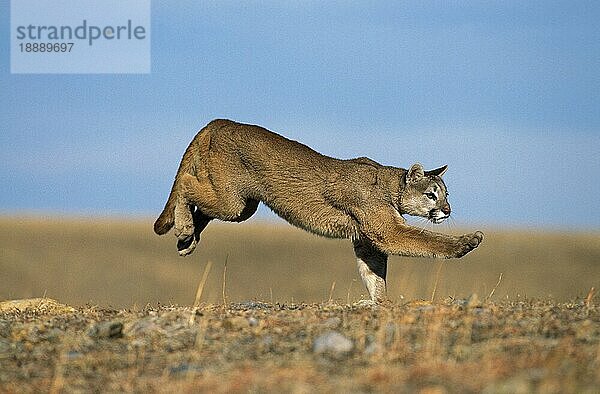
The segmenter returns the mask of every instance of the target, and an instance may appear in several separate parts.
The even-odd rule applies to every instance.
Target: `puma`
[[[191,254],[199,241],[200,234],[212,219],[236,222],[244,221],[253,215],[261,201],[291,224],[313,233],[332,238],[347,238],[352,240],[359,272],[373,303],[385,300],[387,261],[388,255],[452,258],[459,258],[477,247],[484,239],[480,231],[459,236],[440,234],[407,225],[402,214],[424,217],[435,223],[441,223],[450,216],[451,209],[447,199],[447,189],[441,177],[445,173],[447,166],[426,172],[420,164],[414,164],[408,170],[384,165],[367,158],[343,160],[325,156],[298,142],[290,140],[259,126],[242,124],[227,120],[213,120],[196,135],[183,155],[173,186],[164,209],[154,224],[154,231],[161,236],[174,227],[179,254],[183,256]]]

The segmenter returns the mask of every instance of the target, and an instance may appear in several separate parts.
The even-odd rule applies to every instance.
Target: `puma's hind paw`
[[[180,256],[186,256],[192,253],[196,247],[197,245],[197,240],[194,235],[192,235],[188,237],[183,239],[178,239],[177,246],[178,252]]]
[[[474,249],[478,247],[483,240],[484,236],[481,231],[476,231],[475,233],[462,235],[459,239],[459,246],[456,251],[456,254],[450,257],[460,258]]]
[[[180,256],[185,256],[191,253],[195,249],[197,241],[195,234],[195,227],[193,223],[192,215],[186,204],[184,209],[180,209],[179,205],[175,211],[175,220],[174,233],[177,238],[177,248]]]

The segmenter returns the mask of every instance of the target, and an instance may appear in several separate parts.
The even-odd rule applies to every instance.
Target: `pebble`
[[[171,375],[184,374],[190,372],[202,372],[203,368],[199,366],[185,363],[183,363],[169,368],[169,372]]]
[[[161,333],[164,331],[156,321],[155,318],[151,317],[149,318],[142,318],[127,325],[124,331],[126,335],[135,337],[142,336],[148,336],[157,333]]]
[[[390,322],[385,327],[385,346],[388,347],[392,345],[395,339],[396,335],[396,326],[395,324]]]
[[[477,294],[473,293],[466,301],[467,301],[466,306],[469,308],[477,308],[482,306],[482,304]]]
[[[336,316],[335,317],[331,317],[326,320],[323,322],[323,326],[327,328],[334,329],[340,326],[342,319]]]
[[[240,330],[249,327],[249,321],[245,317],[239,316],[232,316],[234,317],[230,317],[223,320],[223,327],[230,330]]]
[[[375,338],[374,335],[368,334],[366,337],[366,342],[365,349],[364,351],[365,355],[369,356],[380,353],[381,351],[381,346],[377,343]]]
[[[230,309],[235,310],[259,310],[272,309],[272,305],[263,302],[257,301],[245,301],[238,303],[234,303],[230,305]]]
[[[0,338],[0,359],[2,359],[2,354],[7,353],[11,348],[11,343],[8,339],[4,339]]]
[[[338,332],[334,331],[330,331],[319,336],[313,341],[313,352],[317,354],[325,354],[333,356],[343,356],[349,354],[354,348],[353,342]]]
[[[91,327],[88,331],[88,336],[96,338],[120,338],[122,335],[123,323],[116,321],[107,321],[98,323]]]
[[[482,303],[479,299],[478,295],[474,293],[467,298],[465,299],[457,299],[453,301],[453,303],[462,307],[466,307],[468,309],[482,308]]]

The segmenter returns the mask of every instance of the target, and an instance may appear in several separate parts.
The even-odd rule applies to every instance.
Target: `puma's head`
[[[434,170],[428,171],[424,171],[422,165],[417,163],[411,166],[406,175],[406,183],[400,199],[400,213],[415,216],[425,217],[438,225],[450,216],[451,210],[450,206],[447,200],[448,195],[446,186],[441,177],[447,169],[447,165]]]

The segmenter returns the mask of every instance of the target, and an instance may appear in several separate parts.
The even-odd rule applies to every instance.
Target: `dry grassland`
[[[547,302],[480,302],[472,298],[468,300],[447,300],[435,303],[389,304],[376,309],[355,308],[334,303],[304,304],[233,303],[226,305],[202,305],[196,309],[188,307],[148,307],[138,311],[94,308],[68,308],[40,298],[25,306],[0,305],[0,392],[194,392],[221,393],[261,392],[292,393],[332,392],[355,393],[382,392],[399,393],[595,393],[600,385],[600,308],[587,301],[562,304]]]
[[[488,231],[483,245],[463,259],[445,261],[391,258],[388,282],[390,301],[381,307],[367,308],[354,305],[366,293],[357,277],[350,243],[319,238],[280,224],[210,225],[192,257],[178,258],[173,237],[156,237],[151,231],[151,221],[79,220],[4,218],[0,220],[0,300],[48,296],[73,307],[44,298],[21,302],[0,301],[0,392],[285,392],[491,393],[597,393],[600,386],[600,307],[591,287],[600,285],[600,234]],[[204,271],[207,277],[199,303],[192,307]]]
[[[259,223],[251,221],[240,224],[212,224],[205,230],[200,244],[192,255],[184,258],[177,256],[174,237],[170,234],[160,237],[153,234],[151,221],[27,219],[0,218],[0,300],[46,296],[74,305],[86,304],[119,307],[160,303],[188,305],[193,303],[197,286],[207,261],[213,262],[202,300],[212,303],[222,302],[223,267],[227,261],[226,294],[230,301],[258,300],[268,302],[320,302],[332,299],[345,303],[357,301],[367,293],[357,275],[351,244],[346,240],[334,240],[317,237],[282,223]],[[474,293],[484,297],[495,287],[501,274],[502,279],[495,292],[494,299],[551,298],[559,302],[585,296],[591,287],[600,285],[600,233],[564,233],[487,230],[485,242],[478,249],[459,260],[439,260],[392,257],[389,264],[388,295],[392,301],[403,302],[408,300],[453,297],[464,298]],[[437,231],[460,233],[437,225]]]

